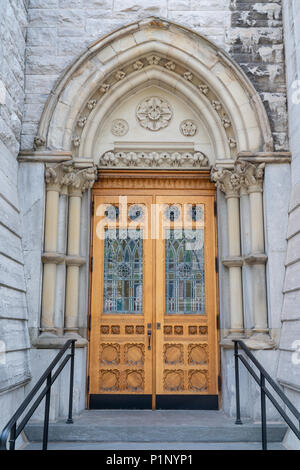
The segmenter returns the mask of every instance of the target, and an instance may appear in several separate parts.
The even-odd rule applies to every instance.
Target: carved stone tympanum
[[[203,153],[199,152],[192,153],[188,152],[175,152],[171,153],[165,152],[115,152],[107,152],[100,158],[98,167],[109,167],[128,168],[126,167],[147,168],[194,168],[207,167],[209,164],[209,160]]]

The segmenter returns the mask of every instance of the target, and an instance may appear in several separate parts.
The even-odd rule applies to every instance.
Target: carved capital
[[[76,169],[73,167],[68,167],[67,171],[64,177],[64,185],[68,187],[70,196],[81,196],[83,192],[84,192],[92,187],[97,177],[97,168],[93,167],[81,170]]]
[[[55,166],[46,166],[45,176],[45,180],[47,185],[47,191],[52,191],[63,192],[64,186],[65,185],[64,181],[65,175],[68,170],[68,166],[64,164],[59,164]]]
[[[46,166],[45,178],[47,186],[47,190],[51,190],[61,192],[65,192],[68,187],[70,195],[75,195],[81,196],[83,192],[87,190],[92,187],[97,177],[97,168],[93,167],[85,169],[77,169],[72,166],[64,164],[59,164],[55,166]]]
[[[213,167],[211,171],[211,180],[216,183],[217,188],[224,192],[227,198],[232,197],[239,197],[240,187],[241,187],[239,175],[233,170],[226,169]]]
[[[262,192],[263,188],[264,173],[265,163],[255,164],[245,161],[240,161],[235,164],[235,169],[240,178],[241,186],[246,189],[248,193],[255,192]]]

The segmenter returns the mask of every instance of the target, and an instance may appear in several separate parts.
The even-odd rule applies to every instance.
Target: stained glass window
[[[204,237],[203,230],[178,230],[175,229],[166,231],[165,249],[166,249],[166,314],[205,314],[205,284],[204,261],[204,249],[203,245]]]
[[[143,289],[143,243],[142,230],[112,230],[108,229],[105,231],[104,254],[104,313],[131,314],[142,314]]]

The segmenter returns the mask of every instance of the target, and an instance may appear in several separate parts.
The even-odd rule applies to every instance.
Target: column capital
[[[58,164],[54,166],[46,165],[45,175],[45,179],[47,187],[46,186],[47,191],[52,191],[63,192],[64,190],[63,185],[64,187],[64,180],[65,174],[67,170],[67,166],[64,164]]]
[[[84,169],[77,169],[73,167],[68,167],[68,170],[64,178],[64,184],[68,187],[70,196],[76,196],[81,197],[82,193],[83,193],[92,187],[97,178],[97,167],[92,167]]]
[[[264,175],[265,163],[261,163],[257,164],[244,161],[238,161],[235,165],[235,172],[239,175],[240,179],[241,187],[245,189],[248,193],[257,192],[263,192],[263,187]]]
[[[216,187],[225,193],[226,198],[235,197],[239,197],[241,184],[240,183],[240,177],[235,170],[230,170],[225,168],[219,167],[213,167],[211,171],[211,180],[216,183]]]
[[[97,177],[97,167],[91,167],[83,169],[77,169],[72,165],[61,163],[54,166],[46,165],[45,179],[48,191],[55,191],[65,193],[68,191],[70,196],[81,196],[83,192],[92,187]]]

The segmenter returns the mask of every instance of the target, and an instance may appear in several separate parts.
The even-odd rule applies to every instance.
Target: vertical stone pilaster
[[[236,164],[236,170],[240,178],[242,187],[249,193],[250,207],[251,235],[251,253],[245,257],[245,262],[252,266],[253,311],[254,327],[254,333],[268,333],[268,327],[267,301],[266,294],[266,282],[265,265],[267,258],[265,254],[264,229],[263,202],[263,183],[265,163],[256,165],[252,163],[241,161]]]
[[[55,322],[56,277],[56,265],[62,261],[62,257],[57,253],[58,233],[58,217],[60,192],[62,191],[65,171],[63,165],[58,165],[55,167],[50,167],[46,168],[45,178],[46,182],[46,196],[45,219],[44,252],[42,259],[44,265],[43,272],[42,308],[41,319],[41,330],[43,335],[55,335],[57,332]]]
[[[86,261],[80,257],[80,231],[81,209],[81,199],[84,192],[93,186],[98,171],[94,167],[82,170],[78,170],[71,168],[65,179],[66,185],[68,186],[69,196],[68,238],[68,242],[66,262],[67,266],[66,285],[65,327],[65,334],[76,338],[82,340],[78,334],[79,327],[78,318],[79,270],[81,265]]]
[[[224,259],[223,263],[229,270],[230,309],[230,333],[234,336],[240,336],[244,331],[243,308],[242,275],[241,243],[240,238],[240,209],[239,205],[240,185],[239,179],[235,172],[231,170],[220,168],[212,168],[211,179],[216,183],[217,188],[224,192],[227,202],[228,243],[228,258]]]

